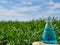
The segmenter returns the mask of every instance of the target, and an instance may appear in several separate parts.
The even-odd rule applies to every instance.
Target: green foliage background
[[[42,35],[45,25],[45,20],[39,19],[41,20],[33,20],[28,22],[24,22],[14,21],[15,22],[9,21],[8,22],[2,21],[0,23],[0,44],[4,43],[2,42],[7,42],[7,45],[31,45],[31,43],[37,41],[41,41]],[[60,20],[53,19],[53,26],[55,30],[57,36],[57,40],[60,41]]]

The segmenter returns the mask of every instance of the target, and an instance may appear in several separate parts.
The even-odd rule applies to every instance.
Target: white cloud
[[[54,8],[60,8],[60,3],[54,3]]]
[[[32,20],[34,17],[32,17],[30,16],[30,18],[29,18],[29,15],[26,14],[23,14],[23,13],[18,13],[20,11],[20,12],[28,12],[28,11],[33,11],[33,13],[36,11],[36,13],[40,7],[40,6],[32,6],[32,7],[14,7],[13,9],[10,10],[3,8],[2,6],[0,6],[0,18],[2,16],[1,20],[16,20],[16,19],[21,21],[29,21],[29,20]],[[15,18],[11,18],[13,15]],[[9,17],[6,17],[6,16],[11,16],[10,18]],[[20,18],[16,18],[16,16]],[[5,17],[4,17],[5,16]],[[20,17],[19,17],[20,16]]]
[[[53,5],[46,8],[54,8],[52,9],[56,8],[60,8],[60,3],[56,3],[52,1],[54,0],[50,0],[50,1],[44,4],[49,5]]]
[[[17,11],[12,9],[12,10],[3,9],[5,8],[1,7],[0,8],[0,15],[4,15],[11,16],[25,16],[25,14],[20,14],[16,12]]]
[[[60,8],[60,3],[54,3],[53,0],[51,0],[47,3],[45,4],[47,5],[51,5],[46,7],[47,9],[46,13],[48,14],[59,13],[60,13],[60,11],[59,10],[55,10],[56,8]]]
[[[52,6],[46,7],[48,8],[55,9],[56,8],[60,8],[60,3],[53,3]]]
[[[31,0],[32,2],[29,2],[28,1],[26,2],[26,1],[23,1],[21,2],[22,4],[16,4],[17,5],[12,7],[12,9],[9,10],[8,9],[6,9],[0,6],[0,18],[2,14],[3,16],[6,15],[6,16],[15,16],[15,17],[18,16],[19,18],[17,18],[17,20],[21,20],[22,21],[22,20],[25,21],[25,20],[36,19],[41,17],[46,17],[49,16],[50,14],[56,14],[56,13],[60,13],[60,11],[57,10],[57,11],[54,11],[54,9],[56,9],[56,8],[60,8],[60,3],[55,3],[52,0],[51,1],[47,2],[47,0],[33,0],[33,1]],[[39,2],[40,1],[40,2],[45,2],[45,5],[50,5],[50,6],[48,6],[46,7],[47,8],[47,11],[43,12],[43,10],[42,11],[43,13],[39,12],[39,10],[40,10],[42,5],[32,6],[31,7],[21,7],[21,5],[23,5],[26,4],[27,5],[27,4],[32,4],[33,1],[35,2]],[[34,17],[33,16],[31,17],[30,15],[32,15],[32,14],[28,14],[28,16],[27,16],[27,13],[26,14],[21,13],[21,12],[32,12],[34,14],[35,14]],[[4,3],[7,4],[8,2],[5,0],[5,3],[4,0],[1,0],[1,3]],[[7,17],[6,21],[8,19],[10,19],[13,20],[13,18],[9,18]],[[2,17],[2,19],[5,19],[6,17]],[[14,3],[11,1],[9,3]],[[16,18],[14,18],[14,21]],[[51,6],[51,5],[53,5]],[[30,18],[29,17],[30,16]],[[22,18],[22,17],[24,17]],[[45,8],[45,7],[44,7]],[[20,13],[19,13],[20,12]]]
[[[30,2],[22,1],[22,4],[32,4],[32,2]]]
[[[58,14],[60,14],[60,10],[55,10],[56,8],[60,8],[60,3],[55,3],[51,0],[47,3],[45,3],[45,5],[49,5],[50,6],[46,6],[46,10],[47,9],[45,12],[37,14],[36,18],[41,18],[39,17],[44,18],[45,18],[49,16],[54,17],[58,17],[59,16],[60,17]],[[57,15],[54,15],[55,14]]]
[[[34,6],[30,7],[14,7],[12,8],[18,12],[26,12],[31,11],[35,12],[36,10],[36,12],[42,7],[38,6]]]

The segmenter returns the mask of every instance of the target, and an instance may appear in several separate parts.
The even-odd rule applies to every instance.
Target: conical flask
[[[54,31],[54,29],[52,25],[52,18],[51,17],[47,17],[46,22],[46,24],[44,30],[42,37],[42,42],[48,44],[57,44],[56,35]]]

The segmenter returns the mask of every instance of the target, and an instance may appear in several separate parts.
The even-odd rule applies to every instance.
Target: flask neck
[[[52,28],[52,22],[46,22],[45,28]]]

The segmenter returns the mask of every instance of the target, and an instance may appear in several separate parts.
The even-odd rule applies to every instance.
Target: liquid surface
[[[45,28],[43,33],[42,40],[43,43],[52,44],[57,44],[56,36],[54,30],[54,28]]]

